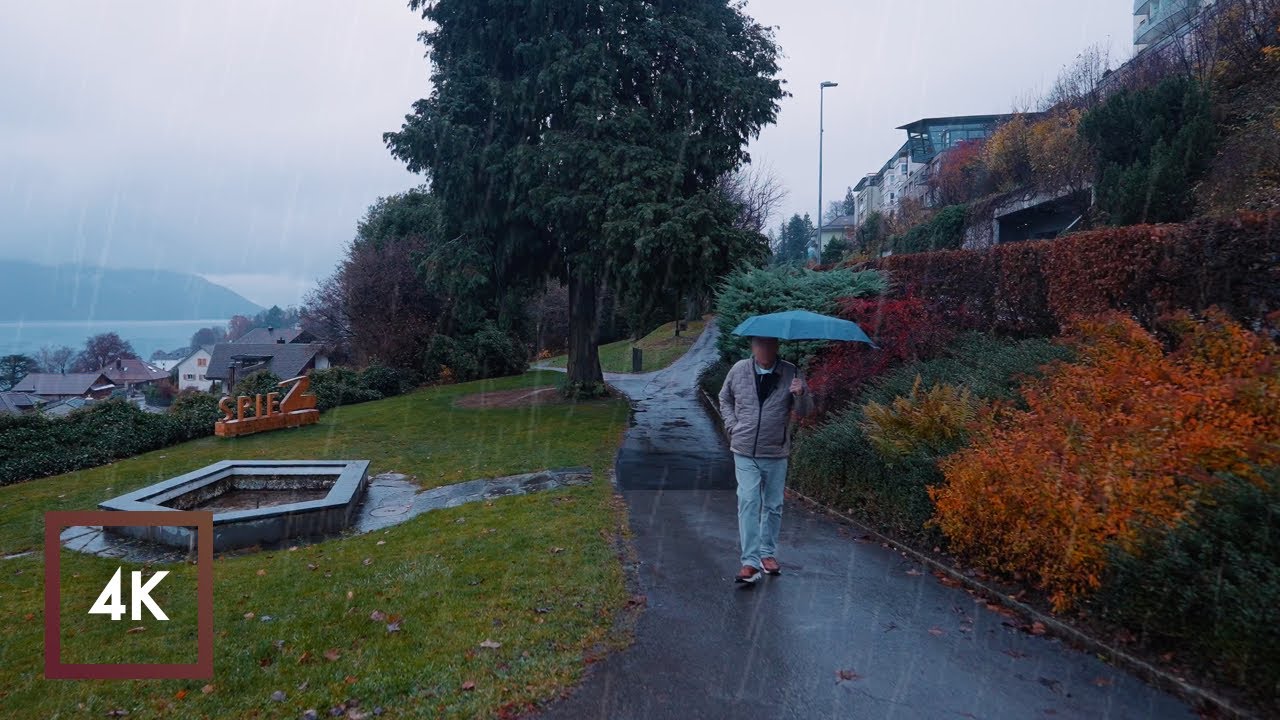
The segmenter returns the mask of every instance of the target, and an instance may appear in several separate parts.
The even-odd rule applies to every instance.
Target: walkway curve
[[[785,573],[743,590],[731,583],[738,556],[732,465],[726,445],[697,394],[697,373],[716,358],[716,327],[711,323],[687,354],[667,369],[642,375],[607,374],[607,381],[632,399],[633,420],[617,459],[617,480],[626,500],[640,564],[639,581],[648,600],[632,646],[593,666],[581,686],[541,714],[546,718],[656,719],[733,718],[1133,718],[1188,719],[1196,717],[1184,703],[1089,655],[1072,650],[1056,639],[1031,636],[1012,628],[962,590],[946,587],[897,553],[878,544],[856,542],[848,528],[827,516],[792,505],[785,510],[779,554]]]

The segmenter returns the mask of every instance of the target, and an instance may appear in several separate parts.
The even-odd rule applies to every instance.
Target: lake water
[[[155,321],[96,321],[84,322],[62,321],[30,322],[0,322],[0,355],[17,354],[33,355],[44,345],[66,345],[78,351],[82,349],[88,336],[114,331],[131,344],[139,356],[147,360],[155,350],[169,351],[187,346],[193,334],[202,327],[225,326],[225,319],[215,320]]]

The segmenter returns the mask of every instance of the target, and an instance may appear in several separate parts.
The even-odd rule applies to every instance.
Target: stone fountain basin
[[[366,489],[369,461],[261,461],[235,460],[221,462],[99,503],[100,509],[116,511],[156,511],[207,510],[213,513],[214,551],[221,551],[339,532],[349,527]],[[183,549],[194,548],[195,529],[183,527],[106,527],[108,531]]]

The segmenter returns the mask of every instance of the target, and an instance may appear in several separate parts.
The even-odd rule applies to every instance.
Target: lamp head
[[[820,85],[821,88],[836,87],[838,86],[838,82],[828,81],[823,81]]]

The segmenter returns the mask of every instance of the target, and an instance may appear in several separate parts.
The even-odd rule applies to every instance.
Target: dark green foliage
[[[1085,115],[1081,122],[1080,133],[1096,152],[1098,175],[1096,190],[1098,207],[1108,213],[1112,225],[1180,221],[1190,216],[1194,206],[1194,188],[1214,156],[1215,133],[1210,94],[1194,80],[1183,76],[1172,76],[1149,88],[1118,93]]]
[[[901,254],[960,248],[963,244],[965,223],[967,216],[967,205],[952,205],[943,208],[928,221],[911,229],[903,235],[890,238],[889,244],[894,253]]]
[[[360,384],[384,397],[390,397],[401,394],[409,384],[409,380],[405,372],[392,368],[380,365],[370,365],[360,372]]]
[[[183,406],[181,415],[149,413],[124,400],[102,401],[60,419],[36,414],[0,418],[0,485],[96,466],[122,458],[167,446],[195,436],[213,434],[213,419],[209,420],[203,431],[194,425],[192,406]]]
[[[808,258],[808,252],[813,240],[816,229],[809,215],[794,214],[791,218],[780,226],[773,253],[773,265],[803,265]]]
[[[825,265],[831,265],[840,262],[850,252],[851,247],[848,241],[843,238],[833,238],[824,248],[821,255],[820,262]]]
[[[477,378],[479,371],[478,363],[465,344],[445,335],[436,335],[431,338],[424,356],[422,368],[424,379],[430,382],[446,380],[461,382]]]
[[[720,359],[705,368],[699,376],[698,381],[700,387],[714,402],[718,403],[718,395],[733,363],[724,359]]]
[[[886,237],[886,224],[883,215],[877,211],[872,211],[858,227],[855,236],[855,244],[860,251],[877,256],[882,252]]]
[[[1108,574],[1094,602],[1104,618],[1141,631],[1146,642],[1160,651],[1172,649],[1192,654],[1181,658],[1246,691],[1273,711],[1280,711],[1280,568],[1280,468],[1266,468],[1258,481],[1226,476],[1197,505],[1190,517],[1171,530],[1152,529],[1132,553],[1116,548],[1111,555]]]
[[[230,394],[234,397],[244,396],[253,397],[257,395],[266,395],[270,393],[279,393],[282,397],[285,391],[279,384],[282,380],[269,370],[259,370],[245,376],[237,382]]]
[[[13,354],[0,357],[0,392],[9,390],[28,374],[38,371],[38,364],[35,359],[25,355],[17,354]]]
[[[470,338],[467,344],[475,360],[479,377],[486,378],[507,376],[523,373],[528,367],[528,354],[527,349],[492,324],[487,324]]]
[[[222,417],[218,395],[188,391],[177,395],[166,413],[149,413],[124,400],[110,400],[95,403],[64,418],[48,417],[38,414],[0,417],[0,485],[87,468],[213,434],[215,422]],[[368,401],[400,393],[408,382],[400,372],[383,367],[373,366],[360,373],[344,368],[311,371],[311,390],[317,397],[317,405],[323,411],[342,405]],[[260,371],[249,375],[236,386],[237,394],[252,395],[283,391],[270,371]]]
[[[311,392],[316,396],[318,409],[323,412],[339,406],[355,404],[383,398],[381,393],[363,384],[361,374],[353,369],[339,367],[311,371]]]
[[[646,316],[642,304],[699,294],[740,262],[760,259],[766,250],[762,236],[735,227],[740,209],[720,192],[719,180],[747,160],[746,143],[775,118],[783,91],[778,78],[778,50],[770,30],[747,17],[739,4],[716,0],[657,5],[639,0],[544,3],[489,0],[412,0],[432,28],[423,34],[432,65],[432,95],[415,103],[400,131],[384,135],[390,151],[413,171],[427,174],[440,208],[443,237],[449,238],[450,277],[497,294],[498,319],[523,314],[525,297],[551,275],[570,285],[570,380],[591,384],[601,380],[593,339],[598,311],[596,288],[608,278],[631,315]]]
[[[723,357],[737,359],[746,356],[748,341],[731,333],[734,328],[749,316],[791,310],[805,310],[834,315],[838,299],[875,295],[884,291],[887,285],[879,272],[842,270],[822,272],[791,268],[741,269],[726,278],[717,299],[716,312],[721,331],[717,343]],[[813,350],[792,348],[788,359],[795,359],[795,353],[807,354]]]
[[[873,401],[886,405],[897,397],[909,395],[918,377],[924,387],[945,383],[968,389],[974,398],[982,400],[1005,400],[1013,398],[1020,378],[1036,374],[1038,367],[1066,357],[1066,350],[1045,340],[1007,341],[982,333],[964,333],[950,344],[942,357],[902,366],[872,381],[854,403],[819,426],[801,431],[797,436],[790,480],[799,491],[835,508],[845,510],[898,537],[941,542],[935,531],[924,526],[934,512],[926,488],[943,480],[936,461],[963,446],[960,439],[951,447],[929,452],[918,452],[904,457],[886,458],[877,452],[862,429],[864,404]]]
[[[219,397],[214,394],[190,391],[184,391],[174,399],[168,410],[168,416],[174,421],[177,436],[176,440],[180,442],[206,436],[213,432],[214,425],[223,415],[219,408]]]
[[[1036,374],[1038,368],[1054,361],[1069,359],[1069,353],[1064,347],[1043,339],[1032,339],[1015,342],[1000,339],[988,333],[970,332],[959,335],[948,347],[943,356],[905,366],[890,372],[872,382],[859,399],[860,405],[872,401],[887,405],[896,397],[908,395],[918,376],[925,387],[945,383],[968,389],[974,397],[986,400],[1016,401],[1019,378]]]

